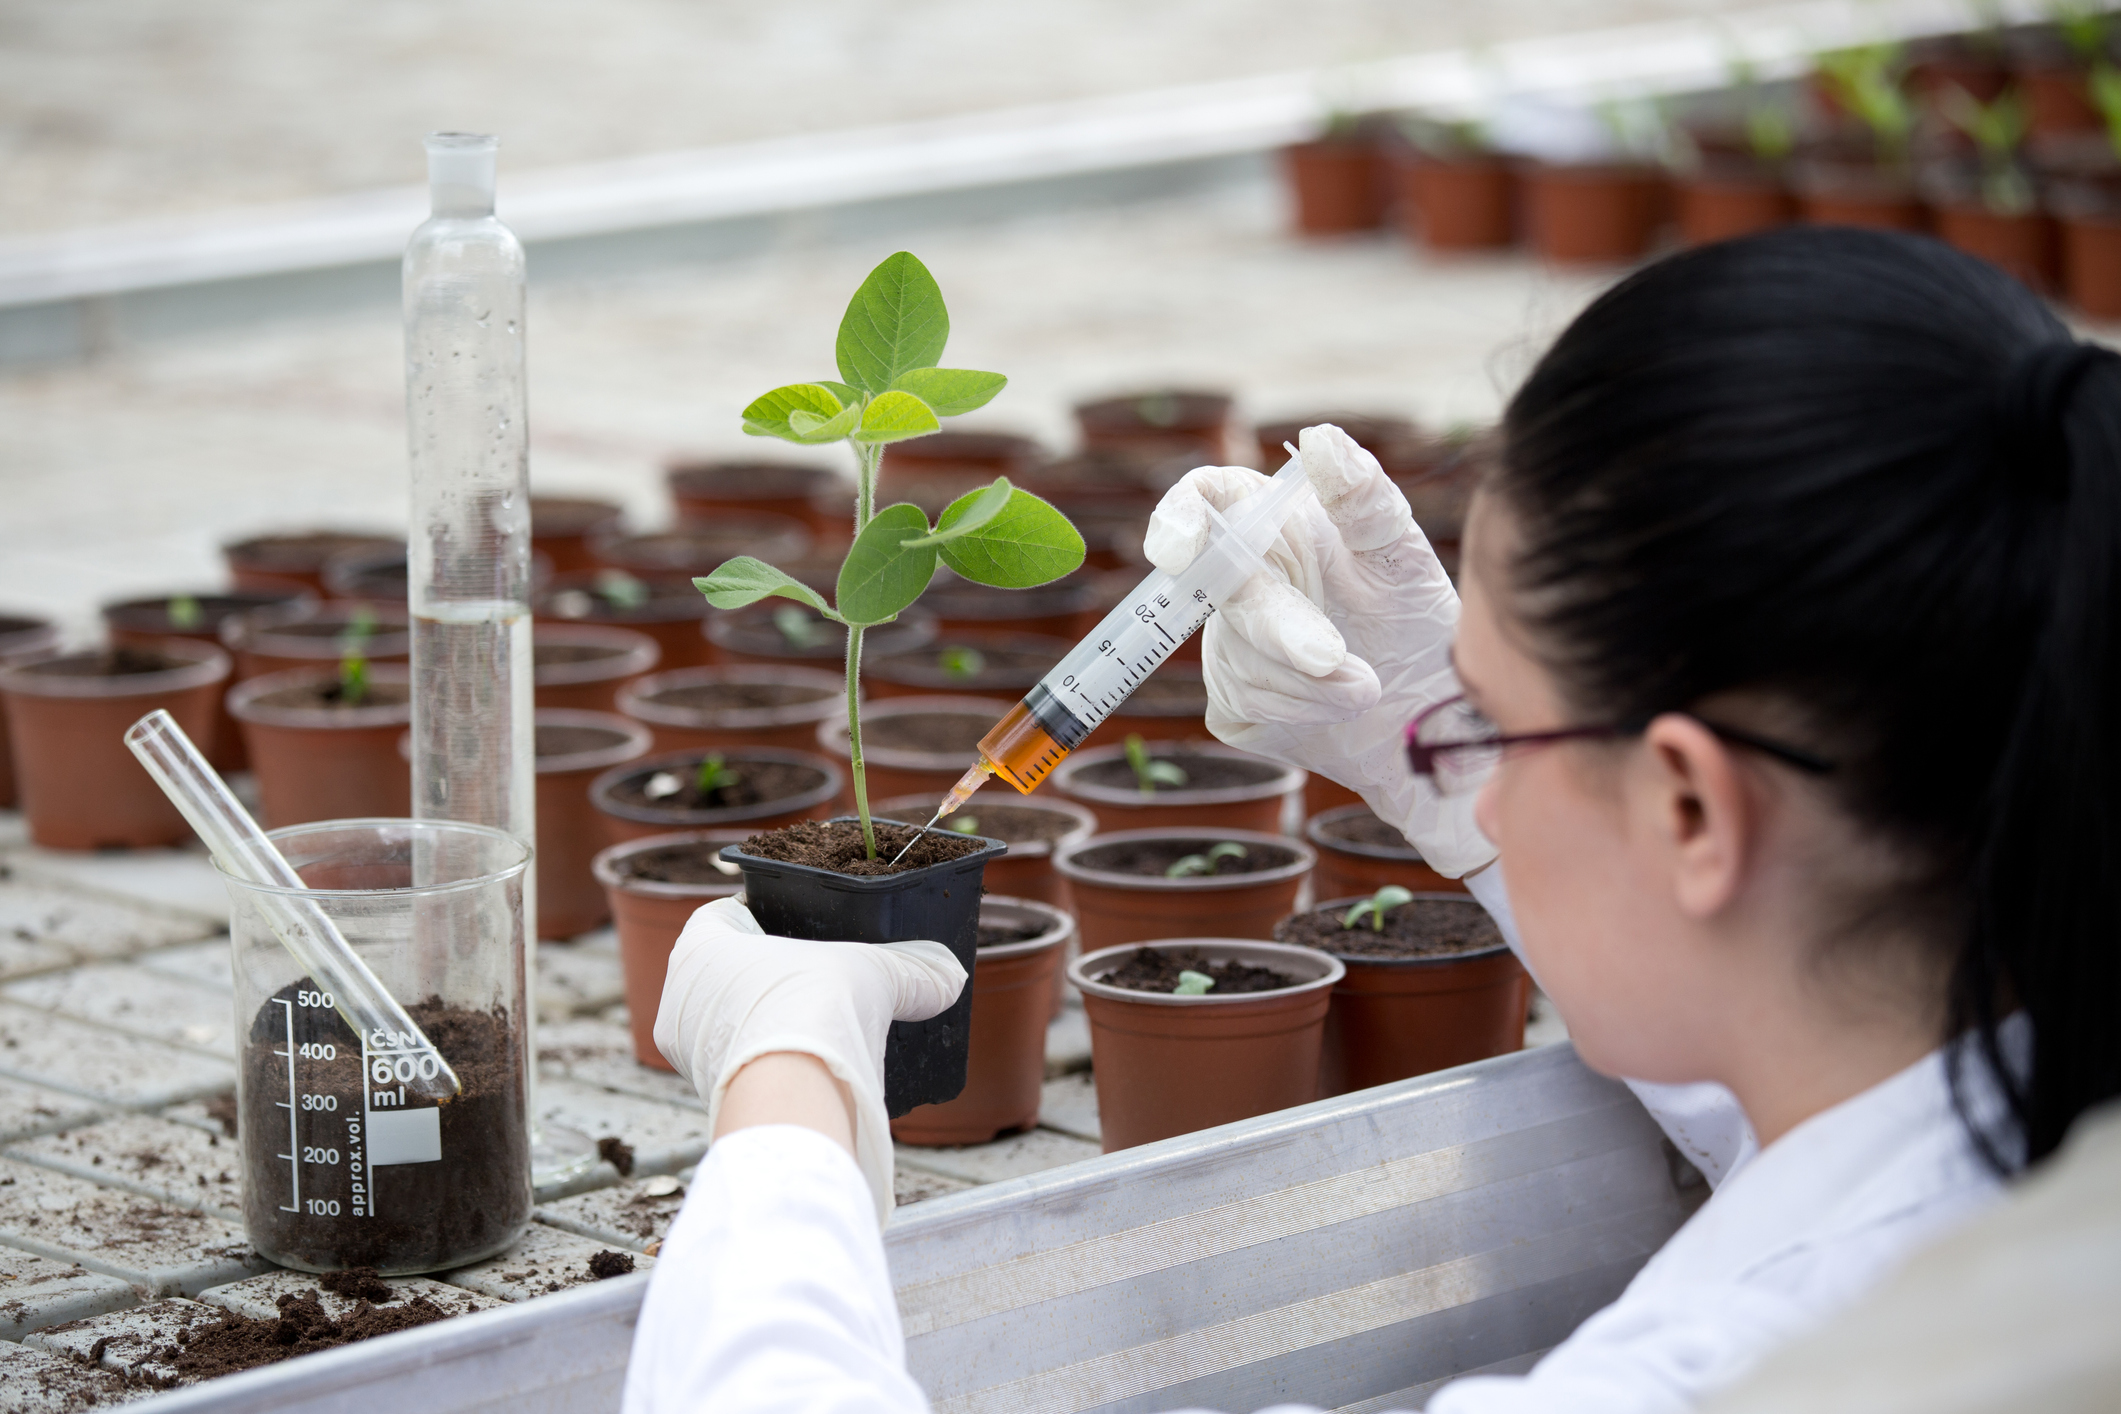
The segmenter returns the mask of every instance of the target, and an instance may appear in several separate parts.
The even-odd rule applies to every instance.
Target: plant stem
[[[846,682],[852,781],[857,813],[862,833],[866,858],[873,860],[879,856],[867,800],[866,779],[859,714],[859,676],[863,628],[851,625],[847,629]],[[858,475],[855,531],[857,538],[872,518],[876,479],[882,446],[856,444]]]

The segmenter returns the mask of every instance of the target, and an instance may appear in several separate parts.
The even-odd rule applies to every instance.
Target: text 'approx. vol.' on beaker
[[[493,1255],[515,1241],[529,1221],[532,1197],[528,1138],[524,882],[530,850],[503,830],[453,822],[374,819],[327,821],[275,830],[269,835],[307,887],[298,891],[223,875],[232,906],[244,1216],[251,1242],[265,1257],[286,1266],[318,1272],[365,1266],[400,1275],[454,1268]],[[436,1064],[410,1037],[354,1034],[329,995],[295,961],[267,922],[275,897],[291,892],[322,910],[456,1072],[462,1091],[441,1104],[418,1093],[419,1066]]]

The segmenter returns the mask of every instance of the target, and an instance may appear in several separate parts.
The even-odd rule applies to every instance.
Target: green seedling
[[[367,646],[375,633],[376,621],[373,611],[364,605],[355,610],[351,621],[338,637],[340,655],[338,674],[341,702],[349,706],[359,706],[364,702],[370,689],[370,663],[367,654]]]
[[[1214,873],[1220,861],[1225,858],[1245,858],[1248,852],[1244,845],[1226,841],[1217,844],[1204,853],[1183,856],[1165,869],[1164,876],[1171,879],[1210,875]]]
[[[986,662],[984,655],[974,648],[963,645],[953,645],[943,649],[938,655],[937,662],[944,674],[955,681],[967,681],[977,678],[984,669]]]
[[[595,592],[611,606],[622,611],[638,608],[647,603],[651,592],[646,582],[624,571],[608,569],[599,573],[595,581]]]
[[[2065,43],[2080,60],[2096,63],[2104,58],[2110,18],[2098,4],[2084,3],[2080,0],[2062,0],[2052,7],[2051,15],[2056,30]]]
[[[722,753],[711,753],[700,761],[695,771],[694,782],[695,793],[706,796],[717,790],[737,783],[740,778],[738,772],[727,765]]]
[[[1413,892],[1400,885],[1385,885],[1370,897],[1358,902],[1343,915],[1340,925],[1345,929],[1352,929],[1365,917],[1369,918],[1372,931],[1382,932],[1386,912],[1413,900]]]
[[[938,431],[943,419],[976,410],[997,395],[1008,381],[1002,374],[938,366],[951,328],[942,293],[928,270],[912,254],[898,251],[873,269],[848,304],[835,344],[838,379],[784,385],[754,400],[743,412],[744,432],[811,446],[846,441],[857,461],[853,543],[839,569],[833,603],[786,573],[750,556],[734,558],[694,582],[713,607],[732,611],[773,595],[787,598],[846,628],[846,687],[854,796],[868,859],[878,857],[867,793],[859,704],[861,650],[865,629],[892,621],[926,589],[940,563],[973,582],[1004,588],[1029,588],[1061,577],[1082,565],[1085,549],[1082,537],[1057,509],[1000,478],[951,502],[934,522],[914,504],[875,505],[877,477],[885,445]]]
[[[773,625],[788,645],[796,650],[805,650],[819,646],[828,641],[828,632],[823,627],[822,620],[793,605],[776,606],[772,616]]]
[[[1181,971],[1177,984],[1173,990],[1172,995],[1186,996],[1205,995],[1215,986],[1215,979],[1207,974],[1188,969]]]
[[[2021,215],[2033,209],[2033,191],[2019,158],[2028,125],[2026,105],[2015,88],[2007,89],[1987,105],[1959,86],[1951,86],[1940,97],[1939,106],[1944,116],[1976,145],[1981,169],[1981,194],[1984,205],[1996,215]]]
[[[966,835],[974,835],[978,833],[979,827],[979,821],[977,817],[959,814],[949,820],[947,827],[951,831]]]
[[[1670,115],[1662,102],[1652,96],[1626,99],[1613,99],[1599,103],[1596,109],[1599,119],[1607,131],[1614,152],[1620,156],[1641,161],[1669,163],[1673,154]]]
[[[1130,734],[1125,739],[1124,746],[1125,756],[1135,776],[1141,795],[1153,795],[1159,786],[1184,786],[1188,780],[1187,773],[1174,762],[1151,757],[1146,740],[1138,734]]]
[[[1486,153],[1489,147],[1485,124],[1473,119],[1447,119],[1410,113],[1400,118],[1397,124],[1402,135],[1420,153],[1439,160],[1453,160]]]
[[[190,630],[199,627],[204,619],[203,611],[198,599],[190,595],[177,595],[168,600],[166,607],[166,617],[171,627],[180,630]]]
[[[1756,160],[1767,166],[1777,166],[1789,156],[1795,145],[1796,122],[1789,105],[1777,97],[1762,91],[1756,66],[1749,59],[1740,54],[1729,62],[1730,86],[1738,97],[1748,149]]]
[[[2109,63],[2101,62],[2092,68],[2087,87],[2090,98],[2101,114],[2110,147],[2117,157],[2121,157],[2121,71]]]
[[[1903,49],[1896,43],[1879,43],[1820,53],[1814,60],[1822,81],[1838,103],[1871,130],[1881,162],[1890,166],[1904,166],[1916,115],[1903,84]]]

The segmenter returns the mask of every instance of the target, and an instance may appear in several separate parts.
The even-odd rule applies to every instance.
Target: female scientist
[[[1215,735],[1348,784],[1446,873],[1466,873],[1563,1017],[1586,1064],[1630,1081],[1718,1187],[1618,1298],[1524,1376],[1464,1378],[1432,1397],[1431,1414],[1687,1410],[1791,1336],[1824,1323],[1923,1243],[1996,1201],[2006,1177],[2052,1152],[2080,1111],[2121,1091],[2121,896],[2121,357],[2074,341],[2037,299],[1993,268],[1922,237],[1794,227],[1676,256],[1631,276],[1577,318],[1511,401],[1467,530],[1461,599],[1378,463],[1332,426],[1306,429],[1300,451],[1319,500],[1286,528],[1273,563],[1205,627],[1204,658]],[[662,1252],[640,1317],[625,1397],[628,1412],[918,1411],[876,1224],[891,1202],[891,1155],[878,1071],[888,1021],[932,1016],[957,994],[964,973],[934,942],[872,947],[763,938],[742,907],[721,901],[696,914],[674,951],[655,1039],[709,1101],[716,1140]],[[1148,534],[1150,558],[1175,571],[1200,547],[1206,512],[1258,486],[1254,471],[1202,467],[1164,497]]]

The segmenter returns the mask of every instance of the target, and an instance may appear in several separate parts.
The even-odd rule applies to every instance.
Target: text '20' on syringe
[[[1290,461],[1261,489],[1221,512],[1207,506],[1209,529],[1204,547],[1181,573],[1152,573],[978,742],[979,760],[945,796],[935,821],[961,807],[991,774],[1029,793],[1252,575],[1266,569],[1264,554],[1311,487],[1292,448]]]

